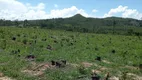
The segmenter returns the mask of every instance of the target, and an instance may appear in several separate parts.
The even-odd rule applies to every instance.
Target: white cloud
[[[44,18],[45,15],[46,17],[46,12],[44,11],[45,7],[46,6],[42,3],[40,3],[36,6],[31,6],[30,4],[26,4],[26,5],[16,0],[0,0],[0,19],[4,19],[13,20],[17,19],[21,20],[28,19],[37,19]]]
[[[61,10],[57,9],[53,10],[52,9],[49,15],[50,19],[51,17],[55,18],[64,17],[62,18],[66,17],[70,17],[78,13],[84,15],[82,16],[88,17],[89,16],[83,9],[79,9],[75,6],[73,6],[69,8],[65,8]]]
[[[71,8],[58,9],[54,9],[48,12],[48,14],[45,10],[45,6],[46,7],[44,3],[39,3],[38,5],[34,6],[33,6],[30,4],[29,3],[25,4],[22,3],[16,0],[0,0],[0,19],[4,19],[13,20],[17,19],[20,20],[29,19],[27,20],[31,19],[29,20],[36,19],[45,19],[50,18],[69,17],[74,15],[78,13],[82,14],[82,15],[87,17],[89,16],[83,9],[79,9],[75,6],[69,7]],[[59,5],[55,5],[56,7]]]
[[[93,14],[94,15],[90,14],[89,14],[82,9],[78,9],[76,6],[72,6],[68,8],[61,9],[55,8],[57,9],[53,9],[47,12],[46,9],[45,11],[46,5],[44,3],[40,3],[35,6],[33,6],[30,4],[29,3],[25,4],[22,3],[17,0],[0,0],[0,19],[15,20],[15,19],[22,20],[26,19],[30,20],[37,19],[41,19],[56,18],[63,17],[61,18],[70,17],[74,15],[79,13],[80,14],[81,14],[86,17],[96,17],[94,13],[98,12],[98,10],[94,9],[92,10]],[[114,16],[119,13],[120,13],[122,17],[126,17],[138,19],[141,19],[142,15],[142,13],[139,12],[135,9],[129,9],[128,6],[121,6],[121,5],[116,8],[111,9],[108,13],[104,14],[103,18],[104,17],[107,17]],[[57,7],[59,6],[55,4],[54,6]]]
[[[31,4],[27,4],[27,8],[29,9],[38,10],[44,10],[45,8],[45,4],[44,3],[40,3],[36,6],[31,6]]]
[[[18,15],[22,13],[27,11],[27,8],[25,7],[26,6],[21,3],[15,0],[0,0],[0,18],[11,19],[13,19],[17,17],[16,15]]]
[[[114,16],[119,13],[121,14],[121,17],[127,18],[131,18],[140,19],[142,17],[142,13],[140,13],[135,9],[129,9],[128,6],[120,6],[122,5],[118,6],[117,8],[111,9],[108,13],[104,14],[104,17],[109,17]]]
[[[60,7],[56,4],[54,4],[54,7],[56,8]]]
[[[127,9],[123,14],[122,12],[122,17],[127,17],[128,19],[128,17],[132,18],[141,19],[142,17],[142,13],[140,13],[135,9]]]
[[[22,12],[27,11],[27,8],[25,7],[26,6],[21,3],[15,0],[0,0],[0,10],[5,10],[16,11]],[[17,13],[19,12],[15,12]]]
[[[117,13],[123,12],[129,7],[125,6],[124,7],[120,5],[121,6],[116,7],[118,8],[112,9],[107,13],[103,16],[105,17],[110,17]]]
[[[91,11],[94,13],[98,12],[98,10],[94,9]]]

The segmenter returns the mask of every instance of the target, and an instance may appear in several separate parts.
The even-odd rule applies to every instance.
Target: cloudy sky
[[[58,18],[60,17],[64,18],[65,17],[70,17],[78,13],[79,13],[86,17],[94,17],[101,18],[115,16],[119,17],[130,18],[141,19],[142,17],[142,8],[141,3],[142,5],[142,0],[0,0],[0,19],[4,19],[13,20],[17,19],[20,20],[29,19],[27,20],[40,19]]]

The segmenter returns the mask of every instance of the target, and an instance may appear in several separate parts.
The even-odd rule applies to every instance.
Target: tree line
[[[101,33],[108,34],[106,33],[118,34],[133,35],[131,34],[139,33],[139,35],[142,35],[142,20],[138,20],[129,18],[111,17],[105,18],[87,18],[79,14],[77,14],[73,16],[68,18],[57,18],[49,19],[33,20],[26,20],[22,21],[16,20],[13,21],[9,20],[0,19],[0,26],[8,26],[25,27],[35,27],[49,29],[58,29],[70,31],[73,31],[86,33],[90,32],[88,33]],[[139,31],[139,32],[137,31],[138,29]]]

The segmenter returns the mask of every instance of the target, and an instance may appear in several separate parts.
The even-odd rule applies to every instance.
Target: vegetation
[[[122,35],[102,34],[86,33],[74,32],[63,30],[45,29],[41,29],[29,27],[20,28],[16,27],[7,27],[5,26],[0,28],[0,73],[2,73],[6,76],[11,77],[11,79],[24,80],[86,80],[91,79],[92,69],[96,72],[101,79],[105,79],[105,74],[109,73],[111,77],[115,76],[123,80],[133,80],[133,78],[137,80],[136,76],[142,76],[142,66],[141,68],[142,61],[141,56],[142,58],[142,42],[140,34],[134,35],[132,34],[136,31],[130,30],[128,31],[133,35]],[[59,24],[59,27],[64,26],[65,28],[75,26],[77,25],[74,20],[77,16],[78,17],[83,19],[78,19],[83,21],[88,19],[92,20],[91,24],[87,24],[87,22],[78,22],[82,27],[83,32],[90,32],[89,28],[92,24],[96,24],[93,20],[100,21],[109,20],[112,18],[101,19],[95,20],[97,19],[87,18],[81,17],[79,14],[74,17],[65,19],[56,19],[55,20],[61,23],[48,24],[51,28],[55,25]],[[31,23],[30,21],[25,21],[27,27]],[[51,61],[56,61],[56,65],[51,65]],[[117,31],[116,28],[118,25],[117,21],[115,27],[115,32]],[[67,64],[61,62],[62,60],[66,60]],[[55,19],[46,20],[48,22],[54,20]],[[70,19],[73,19],[72,26],[71,23]],[[46,27],[46,26],[42,24],[42,27]],[[73,27],[75,31],[77,27]],[[45,21],[45,20],[38,20],[41,21]],[[140,30],[141,25],[138,29]],[[88,26],[88,31],[86,29]],[[128,76],[134,74],[133,76]],[[69,24],[65,24],[69,22]],[[120,18],[114,18],[119,19]],[[86,26],[86,28],[83,27]],[[126,19],[121,19],[124,20]],[[110,26],[112,25],[107,25]],[[68,28],[71,29],[73,28]],[[20,26],[20,22],[19,23]]]
[[[38,28],[36,27],[47,29],[54,29],[58,30],[57,29],[69,31],[79,32],[88,33],[88,32],[90,33],[113,34],[130,35],[136,35],[138,32],[140,36],[141,34],[142,36],[142,20],[138,20],[129,18],[110,17],[106,18],[87,18],[79,14],[77,14],[73,16],[68,18],[60,18],[40,20],[26,20],[22,21],[14,20],[16,21],[4,20],[0,20],[0,26],[10,26],[25,27],[23,28],[28,27],[34,27]]]

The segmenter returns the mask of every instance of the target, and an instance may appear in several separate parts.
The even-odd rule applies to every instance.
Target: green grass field
[[[114,35],[108,34],[97,34],[89,33],[69,32],[61,30],[36,29],[34,28],[26,28],[4,27],[0,27],[0,73],[3,73],[3,75],[16,80],[90,80],[91,76],[92,70],[95,70],[98,74],[102,80],[109,71],[111,77],[114,77],[113,76],[117,77],[121,80],[138,80],[138,76],[141,80],[142,74],[142,70],[138,68],[141,63],[142,65],[142,41],[139,37],[135,36]],[[67,64],[63,67],[59,68],[58,67],[50,66],[51,60],[62,60],[60,59],[66,60]],[[30,54],[31,54],[35,56],[34,60],[33,61],[25,59],[25,57]],[[44,69],[46,70],[41,70],[45,65],[45,64],[50,65]],[[97,57],[101,57],[101,61],[96,60]],[[41,68],[35,68],[39,66]],[[80,76],[86,76],[84,77],[79,78],[81,77]],[[131,75],[126,74],[128,73],[131,74]],[[43,65],[44,66],[40,66],[38,65]],[[50,49],[48,48],[50,45]]]

